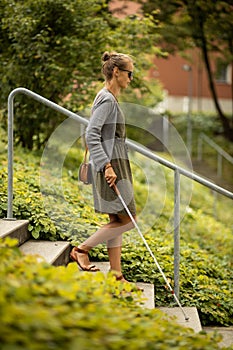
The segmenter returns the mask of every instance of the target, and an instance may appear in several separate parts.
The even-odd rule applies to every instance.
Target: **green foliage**
[[[66,175],[64,179],[66,186],[65,198],[58,195],[56,183],[50,184],[47,193],[43,196],[40,189],[40,158],[29,154],[23,155],[19,148],[18,156],[15,156],[14,179],[13,185],[14,189],[13,214],[15,218],[19,219],[21,218],[29,220],[29,230],[34,238],[47,239],[51,240],[64,239],[68,237],[79,238],[86,234],[92,227],[92,231],[96,230],[98,220],[93,213],[93,210],[87,205],[89,198],[85,198],[81,195],[77,197],[78,191],[77,186],[69,187],[70,176]],[[3,160],[0,172],[1,195],[0,217],[6,217],[7,207],[7,164]],[[72,213],[68,209],[69,202],[72,203]],[[54,215],[53,210],[54,206],[58,209]],[[90,216],[94,218],[90,225]],[[76,177],[78,170],[78,163],[77,161]],[[49,201],[51,207],[45,205]],[[77,217],[79,221],[77,224]]]
[[[220,209],[228,219],[221,221],[214,219],[211,214],[211,206],[212,200],[211,193],[198,184],[194,184],[193,197],[181,223],[181,254],[180,277],[180,297],[183,305],[197,307],[203,325],[232,325],[233,316],[232,312],[233,308],[232,270],[233,264],[232,258],[233,240],[230,226],[232,221],[229,205],[222,203]],[[75,146],[70,149],[65,160],[62,175],[62,191],[54,173],[42,196],[39,182],[40,154],[35,154],[23,151],[19,148],[15,149],[14,180],[14,201],[13,216],[20,219],[28,219],[30,223],[29,228],[34,238],[55,240],[60,239],[68,240],[73,244],[80,243],[106,221],[107,217],[98,215],[93,211],[92,194],[91,187],[80,184],[77,179],[78,167],[83,155],[83,150]],[[134,155],[133,159],[138,161],[133,165],[134,184],[138,213],[138,223],[158,261],[162,268],[173,284],[173,237],[172,230],[169,224],[173,209],[173,177],[171,171],[164,171],[166,179],[166,196],[163,192],[163,178],[157,175],[155,167],[151,165],[149,161]],[[157,306],[163,305],[174,305],[173,297],[164,286],[164,282],[152,260],[142,243],[135,229],[124,235],[124,241],[122,253],[123,272],[130,281],[141,281],[155,283],[155,301]],[[0,156],[1,163],[0,172],[0,217],[6,217],[7,170],[5,156],[3,152]],[[92,258],[103,261],[108,259],[106,248],[101,245],[91,251]],[[153,170],[155,174],[148,194],[146,175]],[[144,204],[149,200],[150,205],[145,212]]]
[[[128,53],[137,58],[137,73],[133,82],[134,86],[139,88],[144,86],[142,75],[148,65],[144,55],[160,51],[154,47],[157,37],[154,32],[156,26],[152,18],[148,16],[139,19],[135,16],[134,18],[117,19],[108,11],[108,0],[65,0],[27,0],[23,1],[11,0],[0,0],[0,41],[2,50],[0,52],[0,73],[2,80],[0,100],[4,109],[6,108],[7,97],[12,90],[18,87],[25,87],[59,104],[66,106],[75,112],[82,110],[91,103],[96,92],[98,82],[103,80],[101,74],[101,56],[105,50],[114,50]],[[15,128],[16,140],[26,148],[40,148],[48,138],[51,132],[64,118],[27,97],[20,95],[16,98]]]
[[[137,0],[142,3],[144,13],[151,13],[160,24],[157,31],[161,34],[160,39],[168,51],[173,53],[176,51],[184,52],[188,48],[198,47],[203,50],[203,44],[207,43],[209,52],[214,51],[218,53],[224,63],[231,63],[233,54],[232,49],[232,30],[231,5],[229,1],[223,0],[214,2],[210,0],[189,1],[176,0],[172,1],[166,0],[162,2],[160,0],[146,1]]]
[[[154,81],[147,80],[149,81],[144,81],[144,85],[138,89],[136,90],[131,88],[124,91],[122,91],[122,93],[119,99],[119,101],[134,103],[138,103],[139,99],[140,101],[140,106],[149,107],[153,107],[163,100],[163,92],[161,84],[157,81],[152,80]],[[146,76],[148,75],[148,70],[145,70],[141,72],[137,69],[137,59],[136,62],[135,73],[137,81],[138,79],[137,75],[139,74],[142,82],[143,80],[143,75]],[[136,85],[132,82],[133,88]]]
[[[143,309],[137,304],[141,301],[140,292],[135,291],[134,285],[117,282],[111,274],[78,272],[76,264],[72,263],[65,267],[53,267],[44,262],[38,263],[35,256],[23,256],[15,246],[17,242],[6,238],[6,240],[0,240],[0,256],[1,260],[0,271],[0,304],[1,312],[0,316],[1,330],[0,338],[2,350],[12,349],[17,350],[64,349],[71,350],[76,349],[83,350],[96,349],[107,350],[128,349],[126,350],[155,349],[159,350],[168,349],[217,350],[220,337],[213,334],[195,334],[191,329],[182,327],[172,321],[168,321],[160,311]]]
[[[209,240],[210,235],[205,235],[200,244],[196,243],[187,243],[187,235],[182,231],[181,236],[184,237],[181,241],[180,282],[180,295],[183,305],[197,307],[200,317],[202,325],[232,325],[233,310],[232,273],[231,275],[232,265],[221,253],[218,257],[216,252],[219,245],[216,242],[215,249],[200,248],[207,236]],[[176,305],[171,293],[167,289],[164,281],[143,244],[137,237],[137,232],[132,232],[124,241],[122,253],[123,274],[131,281],[142,281],[155,284],[155,306],[161,306],[168,305],[172,306]],[[170,279],[171,283],[174,288],[173,273],[173,246],[172,237],[164,235],[163,231],[160,228],[144,235],[151,249],[154,253],[166,276]],[[92,254],[95,259],[107,259],[107,253],[103,255],[104,249],[102,248]],[[230,243],[229,254],[232,250],[232,239],[228,238]],[[196,241],[201,239],[196,234]],[[210,242],[211,247],[215,242]],[[222,249],[226,254],[226,249]]]

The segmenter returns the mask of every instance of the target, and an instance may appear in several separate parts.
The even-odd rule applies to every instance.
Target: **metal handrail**
[[[205,134],[204,133],[200,133],[198,139],[198,152],[197,157],[198,161],[201,161],[203,152],[202,153],[203,147],[203,141],[204,141],[209,144],[212,148],[216,150],[217,154],[217,174],[220,178],[222,175],[222,158],[224,158],[233,165],[233,157],[232,157],[224,150],[210,138]]]
[[[174,172],[174,290],[177,296],[179,296],[179,272],[180,250],[180,175],[185,176],[231,199],[233,199],[233,193],[207,180],[202,177],[179,166],[155,154],[151,151],[144,147],[140,146],[127,138],[126,142],[130,148],[159,163],[173,170]],[[14,108],[14,98],[17,94],[22,93],[55,110],[65,115],[74,119],[80,123],[86,126],[88,125],[88,120],[76,114],[25,88],[20,87],[13,90],[8,97],[8,195],[7,220],[13,220],[13,145],[13,130]]]
[[[233,199],[233,193],[217,185],[212,182],[207,180],[199,175],[186,169],[179,166],[155,154],[146,148],[139,146],[134,142],[130,140],[126,141],[130,148],[159,163],[175,171],[178,171],[180,174],[185,176],[203,185],[208,187],[213,190],[221,194],[230,198],[231,199]]]
[[[14,98],[18,93],[22,93],[51,108],[63,114],[76,120],[81,124],[88,125],[88,121],[84,118],[79,116],[63,107],[62,107],[51,101],[25,88],[15,88],[9,95],[8,98],[8,200],[7,219],[13,219],[13,214],[12,210],[13,206],[13,152],[13,130],[14,108]]]

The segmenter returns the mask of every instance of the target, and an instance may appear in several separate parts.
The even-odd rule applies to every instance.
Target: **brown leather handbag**
[[[84,156],[84,161],[80,164],[79,171],[79,175],[78,177],[79,181],[83,182],[85,185],[92,184],[92,166],[91,164],[87,159],[88,148],[86,147],[85,153]]]

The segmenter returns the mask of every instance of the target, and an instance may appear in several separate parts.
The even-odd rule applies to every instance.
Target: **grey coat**
[[[120,111],[119,105],[113,95],[104,87],[97,95],[94,101],[92,109],[92,113],[89,124],[86,131],[86,141],[90,154],[90,159],[94,166],[96,171],[102,171],[104,167],[107,163],[111,161],[113,151],[115,135],[116,125]]]

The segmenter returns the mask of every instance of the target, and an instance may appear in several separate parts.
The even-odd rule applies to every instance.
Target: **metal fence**
[[[180,179],[181,175],[191,179],[233,200],[233,193],[207,180],[202,177],[179,166],[157,155],[146,148],[139,145],[128,139],[126,141],[130,149],[131,149],[153,160],[174,171],[174,246],[174,290],[176,295],[179,296],[179,274],[180,252]],[[24,94],[68,117],[71,117],[82,125],[88,126],[88,120],[62,107],[39,95],[25,88],[16,88],[9,94],[8,101],[8,195],[7,220],[13,220],[13,145],[13,132],[14,110],[14,97],[20,93]]]
[[[203,145],[204,141],[206,143],[216,151],[217,155],[217,175],[218,177],[222,177],[222,161],[223,157],[225,159],[233,165],[233,158],[211,139],[205,134],[201,132],[198,138],[198,152],[197,157],[198,161],[201,161],[203,158]]]

